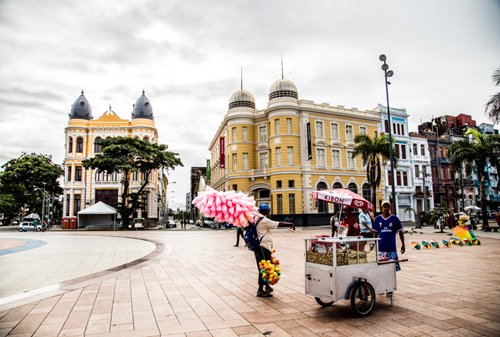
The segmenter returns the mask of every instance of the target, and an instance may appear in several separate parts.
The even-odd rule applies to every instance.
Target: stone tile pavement
[[[236,232],[232,230],[109,232],[82,232],[70,236],[77,241],[91,238],[126,237],[154,240],[157,250],[132,265],[60,283],[59,288],[0,306],[0,336],[284,336],[500,336],[500,300],[499,269],[500,237],[481,237],[482,245],[416,251],[411,249],[411,241],[449,238],[447,234],[434,233],[433,229],[424,228],[420,233],[406,235],[407,253],[402,256],[409,259],[397,275],[398,285],[393,308],[384,296],[378,296],[375,310],[368,318],[354,318],[347,300],[322,309],[311,296],[304,295],[304,238],[329,233],[328,229],[288,231],[274,231],[275,253],[281,262],[282,278],[275,287],[274,298],[255,298],[257,273],[253,253],[242,247],[234,248]],[[48,232],[48,236],[67,237],[65,233]],[[9,269],[0,264],[1,274],[8,273]]]

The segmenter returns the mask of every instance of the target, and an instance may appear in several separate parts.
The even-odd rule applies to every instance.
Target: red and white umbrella
[[[366,208],[371,211],[375,210],[374,209],[374,205],[362,197],[355,193],[345,188],[343,189],[334,189],[314,191],[312,193],[312,198],[315,199],[338,204],[350,206],[356,208]]]

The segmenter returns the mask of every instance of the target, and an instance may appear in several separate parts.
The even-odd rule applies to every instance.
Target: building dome
[[[232,94],[229,100],[229,110],[233,108],[240,107],[248,107],[254,109],[255,109],[255,100],[252,94],[249,92],[245,90],[239,90]]]
[[[139,97],[134,105],[132,115],[132,119],[139,118],[145,118],[154,120],[154,117],[152,108],[151,104],[149,100],[145,95],[145,93],[143,89],[142,95]]]
[[[84,93],[82,89],[81,95],[76,99],[71,108],[69,116],[70,119],[84,119],[89,120],[93,119],[91,107],[86,98],[84,95]]]
[[[298,91],[295,85],[289,80],[285,79],[281,79],[276,81],[272,84],[272,85],[269,92],[269,100],[271,100],[275,98],[284,97],[289,97],[293,98],[298,99]]]

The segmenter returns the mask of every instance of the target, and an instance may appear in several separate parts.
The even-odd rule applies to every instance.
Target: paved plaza
[[[425,228],[412,235],[406,234],[407,253],[403,257],[408,259],[397,274],[398,287],[392,308],[386,296],[378,296],[374,312],[366,318],[354,318],[348,300],[326,308],[319,307],[314,298],[304,294],[304,238],[330,233],[326,228],[298,230],[294,233],[284,230],[274,230],[275,249],[283,274],[275,289],[273,298],[257,298],[257,273],[253,253],[242,246],[235,248],[236,230],[156,230],[109,232],[77,232],[51,231],[43,233],[19,233],[1,228],[0,236],[0,336],[291,336],[500,336],[500,294],[499,277],[500,233],[477,233],[482,245],[413,251],[411,241],[449,239],[449,234],[434,233],[435,229]]]

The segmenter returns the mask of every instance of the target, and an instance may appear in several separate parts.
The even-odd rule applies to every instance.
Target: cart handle
[[[379,265],[382,264],[399,263],[397,262],[406,262],[409,260],[407,259],[399,259],[401,260],[396,260],[380,261],[378,263]]]

